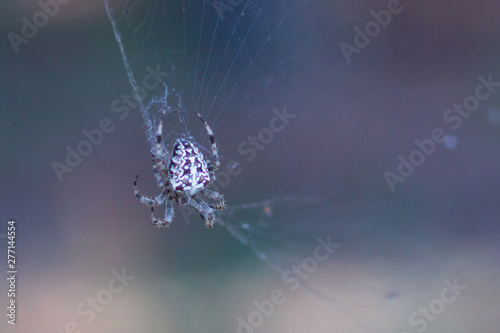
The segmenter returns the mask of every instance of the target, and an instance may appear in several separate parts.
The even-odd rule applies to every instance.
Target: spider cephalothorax
[[[173,200],[181,205],[187,205],[196,209],[203,219],[207,227],[213,227],[214,221],[214,209],[223,210],[225,206],[223,195],[205,188],[215,180],[215,174],[220,164],[217,148],[212,130],[197,111],[196,113],[204,124],[210,138],[213,157],[215,161],[214,166],[191,141],[180,138],[176,140],[170,154],[166,150],[162,143],[162,121],[159,122],[156,135],[156,149],[153,154],[153,168],[158,184],[162,191],[156,198],[152,199],[140,194],[137,187],[137,175],[134,182],[134,193],[141,202],[151,207],[151,218],[156,227],[168,227],[174,218]],[[154,207],[166,203],[165,219],[159,221],[154,215]],[[208,198],[215,200],[216,204],[208,204],[199,197],[199,192]]]

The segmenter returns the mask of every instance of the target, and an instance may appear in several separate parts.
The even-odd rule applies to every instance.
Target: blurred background
[[[152,175],[144,124],[137,106],[117,113],[116,106],[132,89],[102,0],[40,1],[6,0],[0,14],[1,100],[0,143],[0,248],[7,253],[7,220],[17,219],[17,327],[6,324],[7,279],[0,279],[1,332],[273,332],[498,332],[500,307],[499,206],[500,83],[480,89],[489,95],[461,115],[453,106],[472,100],[483,80],[500,82],[500,4],[496,1],[273,1],[194,2],[142,1],[112,1],[112,8],[136,77],[142,78],[145,65],[173,63],[176,70],[170,81],[185,95],[184,108],[202,110],[216,135],[225,171],[236,168],[242,172],[227,185],[216,184],[228,202],[228,210],[218,217],[221,224],[207,231],[198,215],[177,209],[176,220],[169,230],[157,230],[150,224],[148,207],[139,204],[133,194],[132,181],[140,173],[140,189],[150,197],[159,193]],[[319,244],[316,237],[329,238],[340,246],[302,281],[307,286],[292,290],[280,271],[303,266]],[[274,108],[296,116],[248,161],[239,146],[270,126]],[[209,102],[219,94],[213,110],[196,108],[196,100],[182,89],[201,80],[203,70],[215,75],[214,84],[206,90]],[[69,167],[66,154],[86,139],[83,133],[101,127],[108,128],[100,143]],[[184,120],[189,132],[174,127],[169,137],[191,134],[198,144],[208,147],[203,127],[189,113]],[[415,140],[428,142],[437,127],[447,138],[428,155],[413,152],[419,150]],[[399,164],[425,157],[406,177],[398,173]],[[281,302],[267,312],[254,303],[265,304],[281,291]],[[391,12],[386,27],[373,22]],[[38,20],[40,27],[31,31],[25,24]],[[53,168],[59,163],[69,168],[59,174]],[[7,276],[6,260],[2,260],[3,276]],[[157,23],[173,29],[155,30]],[[230,40],[229,55],[221,59]],[[173,55],[175,47],[187,52]],[[153,96],[159,96],[164,88],[160,86]],[[214,57],[205,70],[209,54]]]

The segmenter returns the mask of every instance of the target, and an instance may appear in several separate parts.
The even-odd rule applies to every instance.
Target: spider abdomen
[[[178,139],[175,143],[172,152],[168,168],[170,175],[170,182],[174,190],[178,192],[196,193],[207,185],[210,181],[210,175],[207,163],[203,155],[195,145],[188,140]]]

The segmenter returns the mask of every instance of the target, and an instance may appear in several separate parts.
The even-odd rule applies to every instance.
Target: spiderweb
[[[285,24],[293,24],[293,17],[302,11],[307,2],[303,1],[297,3],[240,0],[226,1],[178,1],[128,0],[112,2],[103,0],[121,52],[124,64],[144,121],[146,135],[151,151],[155,150],[156,140],[155,133],[159,120],[163,118],[166,147],[180,135],[196,143],[207,152],[203,145],[207,135],[201,131],[198,139],[193,136],[190,128],[197,120],[192,111],[199,111],[212,127],[217,137],[218,129],[223,129],[224,119],[228,114],[249,114],[258,106],[253,101],[263,104],[261,95],[271,95],[267,89],[271,80],[276,88],[272,91],[273,102],[279,104],[290,90],[293,63],[300,62],[300,49],[284,49],[280,37]],[[304,207],[318,201],[307,195],[302,198],[289,195],[289,191],[283,189],[281,193],[276,192],[269,198],[254,204],[232,205],[218,220],[239,239],[259,252],[255,241],[266,234],[255,227],[263,224],[270,226],[272,222],[256,221],[262,217],[274,220],[282,218],[273,208],[286,204],[295,206],[294,210],[303,211],[297,204],[303,201]],[[163,82],[152,89],[144,89],[149,84],[143,79],[156,69]],[[241,163],[232,160],[222,168],[241,168]],[[230,154],[223,150],[222,159],[227,161]],[[244,212],[249,215],[245,219],[239,212]],[[260,213],[253,216],[252,210]],[[233,186],[228,190],[236,191]]]
[[[243,0],[221,1],[173,1],[131,0],[115,1],[103,0],[121,53],[127,74],[139,104],[150,149],[154,151],[156,142],[154,133],[160,119],[164,122],[164,142],[167,149],[178,136],[187,138],[209,153],[204,147],[206,133],[197,130],[197,135],[192,135],[194,124],[199,125],[193,111],[198,111],[212,127],[216,136],[225,130],[226,119],[234,115],[251,116],[256,110],[269,109],[284,105],[301,78],[301,67],[306,61],[304,52],[314,40],[305,38],[302,43],[294,43],[293,34],[301,34],[296,25],[300,18],[311,12],[314,5],[307,1],[259,1]],[[368,200],[364,201],[326,185],[308,184],[307,178],[295,180],[277,172],[276,178],[280,186],[251,194],[255,201],[236,204],[234,197],[241,197],[248,188],[238,188],[238,180],[227,187],[214,186],[223,193],[228,203],[228,209],[217,215],[217,222],[266,262],[283,273],[312,254],[318,243],[318,237],[329,237],[339,244],[339,250],[369,251],[367,244],[361,244],[362,236],[370,233],[374,225],[383,226],[391,217],[383,205]],[[326,264],[315,271],[315,278],[295,279],[306,289],[330,303],[344,307],[329,287],[332,278],[332,268]],[[238,162],[237,144],[232,152],[226,146],[221,151],[223,171],[227,173],[239,169],[239,181],[251,178],[258,173],[255,166]],[[140,84],[153,68],[161,72],[162,84],[146,91]],[[283,158],[264,153],[270,159]]]

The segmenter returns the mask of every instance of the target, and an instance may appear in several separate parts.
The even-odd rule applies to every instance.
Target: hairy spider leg
[[[164,221],[165,222],[168,224],[169,224],[172,222],[175,215],[174,207],[170,198],[166,202],[165,218]]]
[[[161,186],[163,182],[162,175],[168,175],[168,170],[162,161],[168,160],[168,154],[162,143],[163,139],[162,138],[162,132],[163,124],[161,119],[157,128],[156,135],[156,150],[152,157],[154,174],[157,180],[158,185]]]
[[[214,209],[221,210],[221,211],[225,209],[225,203],[223,195],[215,191],[204,188],[200,190],[200,192],[207,197],[216,201],[218,202],[214,205],[209,205],[210,207]]]
[[[160,227],[170,224],[172,220],[174,214],[172,205],[169,197],[170,191],[168,188],[155,198],[153,199],[143,195],[139,191],[137,186],[137,182],[139,175],[136,175],[134,182],[134,193],[137,199],[142,203],[151,207],[151,219],[156,227]],[[167,205],[165,217],[165,221],[157,219],[154,215],[154,206],[158,206],[164,203],[167,200],[166,207]],[[171,207],[171,211],[168,212],[169,207]]]
[[[213,228],[214,220],[214,216],[213,209],[206,203],[197,196],[195,195],[194,195],[190,197],[188,195],[186,205],[188,205],[192,207],[199,213],[201,217],[205,222],[205,226],[208,228]]]
[[[163,203],[167,197],[165,193],[166,192],[163,192],[155,198],[153,199],[143,195],[139,192],[137,185],[137,182],[139,175],[136,175],[133,188],[134,188],[134,193],[136,197],[140,202],[149,206],[157,206],[163,204]]]
[[[172,202],[168,197],[166,201],[165,217],[163,220],[159,219],[157,219],[154,215],[154,206],[151,206],[151,218],[153,222],[154,226],[158,228],[169,227],[172,222],[173,218],[175,214],[174,209]]]
[[[214,166],[209,165],[211,168],[214,175],[220,166],[220,161],[214,135],[212,130],[199,113],[195,111],[196,115],[198,116],[205,126],[207,132],[209,136],[211,144],[212,154],[214,158],[215,162]]]

